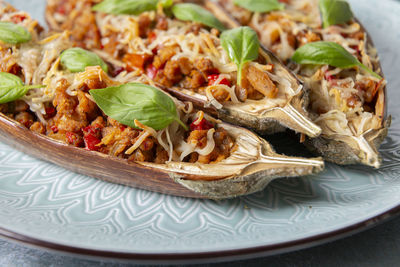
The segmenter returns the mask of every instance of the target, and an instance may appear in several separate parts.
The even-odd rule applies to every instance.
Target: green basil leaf
[[[31,34],[23,27],[18,25],[11,22],[0,22],[0,40],[5,43],[10,44],[18,44],[27,42],[31,40]]]
[[[81,48],[71,48],[62,52],[60,56],[61,60],[61,65],[65,68],[74,73],[77,72],[81,72],[85,71],[85,68],[89,66],[99,66],[106,72],[108,72],[108,67],[106,63],[96,54],[92,52],[85,50]]]
[[[268,12],[276,10],[283,10],[285,5],[281,3],[277,0],[234,0],[234,4],[235,4],[248,10],[254,12]]]
[[[123,14],[130,15],[138,15],[146,11],[156,10],[157,8],[158,0],[105,0],[100,3],[94,6],[93,6],[92,10],[110,14],[119,15]]]
[[[191,21],[201,23],[207,26],[215,28],[221,31],[225,31],[225,26],[210,12],[202,7],[198,5],[190,3],[183,3],[181,4],[177,4],[172,7],[172,11],[174,16],[179,19],[185,21]]]
[[[159,2],[163,8],[168,8],[172,7],[173,4],[173,0],[159,0]]]
[[[90,90],[89,93],[94,99],[96,103],[105,114],[121,123],[129,126],[135,128],[134,121],[135,119],[148,126],[156,130],[160,130],[165,128],[174,121],[178,122],[187,130],[187,126],[181,121],[177,112],[175,104],[171,98],[158,89],[145,84],[135,83],[129,83],[120,86],[101,89]]]
[[[296,50],[292,58],[292,60],[299,64],[327,65],[339,68],[351,68],[357,66],[363,69],[377,78],[381,79],[381,77],[377,74],[358,61],[359,60],[347,51],[347,50],[337,43],[321,41],[317,42],[309,43],[303,46]]]
[[[353,14],[350,7],[349,3],[345,0],[320,0],[319,5],[323,21],[323,27],[325,28],[330,26],[333,25],[341,24],[349,22],[353,17]]]
[[[238,66],[238,76],[237,80],[239,85],[241,85],[242,77],[242,69],[245,63],[252,61],[258,58],[259,48],[259,42],[258,37],[255,31],[249,27],[245,26],[229,30],[222,33],[220,38],[221,44],[224,49],[228,54],[229,58]]]
[[[19,77],[9,73],[4,72],[0,72],[0,104],[11,102],[20,98],[26,94],[30,89],[40,88],[46,86],[40,85],[34,85],[26,86]]]

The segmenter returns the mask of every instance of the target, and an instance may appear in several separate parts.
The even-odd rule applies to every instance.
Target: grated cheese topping
[[[351,136],[361,136],[371,129],[380,129],[383,120],[371,110],[365,110],[365,103],[371,103],[369,95],[382,89],[386,84],[386,80],[380,80],[359,68],[348,69],[332,68],[328,66],[296,66],[292,69],[303,78],[310,89],[310,109],[318,115],[315,121],[322,129],[322,135],[333,137],[337,135]],[[362,30],[361,25],[354,21],[344,25],[333,25],[323,29],[318,0],[292,0],[285,4],[285,9],[262,14],[253,12],[247,23],[259,33],[261,42],[267,47],[277,54],[280,59],[285,61],[291,58],[295,50],[294,37],[301,44],[316,41],[312,36],[319,36],[321,40],[335,42],[341,45],[350,53],[360,59],[361,63],[378,73],[382,71],[377,67],[379,61],[375,48],[368,44],[366,32]],[[243,19],[244,12],[238,12],[242,8],[235,7],[232,0],[220,0],[236,19]],[[361,83],[367,87],[366,92],[359,88]],[[274,76],[269,74],[274,81]],[[374,89],[371,84],[376,84]]]

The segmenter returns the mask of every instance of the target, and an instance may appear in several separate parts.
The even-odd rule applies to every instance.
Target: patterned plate
[[[383,218],[382,214],[389,214],[399,210],[400,200],[400,123],[398,117],[400,106],[397,102],[400,96],[400,78],[397,67],[400,60],[400,35],[398,29],[400,25],[400,5],[394,1],[352,0],[353,9],[369,31],[378,48],[389,85],[388,91],[390,103],[389,111],[394,117],[389,136],[380,149],[384,159],[383,168],[376,170],[361,166],[340,167],[330,164],[321,175],[303,178],[283,179],[273,182],[265,191],[249,196],[227,201],[194,200],[169,196],[107,183],[70,172],[51,164],[27,156],[5,145],[0,143],[0,234],[44,247],[85,254],[147,260],[153,260],[156,253],[162,259],[206,258],[210,260],[216,257],[235,256],[258,252],[273,253],[280,249],[290,250],[300,246],[306,246],[347,234],[352,230],[362,228]],[[45,0],[13,0],[12,4],[39,17],[43,14]]]

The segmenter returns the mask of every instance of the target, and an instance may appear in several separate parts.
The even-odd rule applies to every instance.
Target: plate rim
[[[195,252],[165,253],[145,253],[123,252],[90,248],[86,248],[68,245],[33,237],[10,230],[0,226],[0,238],[25,245],[69,255],[73,255],[82,258],[87,257],[96,259],[126,261],[141,263],[156,263],[160,264],[183,263],[196,263],[219,262],[248,259],[256,257],[262,257],[275,255],[290,252],[301,249],[304,249],[334,241],[367,230],[396,217],[400,215],[400,202],[397,205],[379,213],[366,218],[356,223],[325,232],[315,234],[302,238],[272,244],[235,249],[222,249],[213,251]],[[399,5],[399,1],[385,0],[389,3]]]
[[[121,252],[97,249],[93,249],[67,245],[32,237],[22,234],[0,227],[0,237],[11,241],[36,248],[42,249],[80,257],[87,257],[99,260],[112,260],[133,262],[141,264],[156,264],[211,263],[232,261],[271,256],[308,248],[315,246],[320,245],[353,235],[377,226],[400,215],[400,204],[388,210],[354,224],[328,232],[313,235],[303,238],[283,242],[260,246],[250,247],[240,249],[218,250],[214,251],[198,252],[166,253],[145,253]]]

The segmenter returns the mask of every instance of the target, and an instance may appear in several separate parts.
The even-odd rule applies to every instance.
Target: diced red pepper
[[[77,137],[75,133],[71,132],[66,132],[66,137],[69,144],[74,144],[77,139]]]
[[[211,74],[213,75],[208,75],[208,85],[210,86],[214,84],[219,78],[220,75],[218,74]],[[231,86],[231,85],[230,81],[226,78],[223,78],[219,83],[219,84],[228,85],[226,86]]]
[[[85,147],[87,150],[94,151],[98,151],[100,147],[96,145],[98,144],[102,141],[101,140],[97,138],[93,135],[92,134],[88,134],[84,136]]]
[[[51,131],[52,129],[53,133],[57,133],[59,131],[57,126],[56,125],[52,125],[54,126],[51,126]]]
[[[99,151],[97,150],[101,147],[97,146],[95,146],[101,142],[101,130],[102,126],[101,126],[97,124],[93,125],[90,125],[81,129],[84,135],[85,148],[88,150],[95,151]]]
[[[326,80],[331,83],[332,83],[333,80],[337,79],[336,75],[331,75],[327,73],[329,72],[325,72],[325,76],[324,74]],[[336,84],[335,82],[332,84]]]
[[[66,15],[67,13],[65,6],[66,4],[65,2],[67,1],[62,1],[57,7],[56,11],[54,12],[58,13],[62,15]]]
[[[11,22],[17,23],[15,24],[23,22],[27,17],[25,15],[19,14],[17,14],[13,16],[11,20],[13,21]]]
[[[99,133],[100,127],[97,127],[90,125],[89,126],[82,128],[83,133],[86,135],[86,134],[90,134],[95,135]]]
[[[125,71],[125,68],[117,66],[118,67],[115,67],[111,68],[110,74],[113,78],[114,77],[118,76],[121,72]]]
[[[153,42],[157,37],[156,33],[153,31],[151,31],[148,35],[148,40],[151,42]]]
[[[159,70],[152,65],[151,63],[146,69],[146,73],[149,78],[153,80],[156,76]]]
[[[45,119],[49,119],[55,116],[56,112],[56,109],[53,107],[46,107],[45,110],[46,114],[44,116]]]
[[[208,121],[204,118],[200,121],[200,123],[196,125],[195,123],[194,125],[194,121],[190,126],[191,131],[198,130],[208,130],[214,128],[214,125]]]
[[[220,71],[216,68],[214,68],[208,71],[208,73],[209,75],[214,74],[220,74]]]

